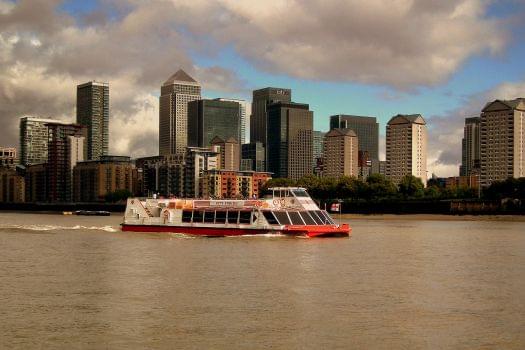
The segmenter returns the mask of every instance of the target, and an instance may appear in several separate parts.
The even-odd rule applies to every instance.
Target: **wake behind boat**
[[[325,210],[321,210],[308,194],[304,188],[296,187],[276,187],[268,189],[272,193],[269,198],[248,200],[211,200],[189,199],[159,199],[149,198],[144,200],[137,198],[129,198],[122,226],[122,231],[146,232],[166,232],[187,234],[201,236],[229,236],[271,234],[297,235],[311,237],[348,237],[351,233],[351,229],[348,224],[337,225]]]

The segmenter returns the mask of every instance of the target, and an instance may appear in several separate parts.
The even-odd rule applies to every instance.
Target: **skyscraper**
[[[98,160],[102,156],[108,154],[109,138],[109,83],[91,81],[77,86],[77,124],[87,127],[86,150],[86,156],[88,160]]]
[[[492,182],[504,180],[510,177],[517,178],[525,176],[525,98],[519,98],[512,100],[497,100],[487,103],[482,110],[480,118],[481,130],[480,128],[481,144],[480,150],[481,180],[481,186],[489,186]]]
[[[187,136],[188,128],[188,102],[201,99],[201,86],[191,77],[187,73],[180,69],[167,80],[161,87],[161,94],[159,98],[159,155],[169,155],[171,154],[184,155],[188,142]]]
[[[325,137],[325,152],[323,164],[324,168],[323,176],[327,177],[338,178],[342,176],[358,176],[358,138],[356,134],[353,130],[346,128],[345,129],[335,128],[328,132]]]
[[[317,131],[313,131],[312,136],[313,134],[313,153],[312,166],[314,169],[317,165],[318,161],[318,159],[323,157],[324,142],[324,138],[326,134],[325,132]]]
[[[420,178],[426,185],[427,149],[427,137],[426,122],[420,114],[408,115],[404,115],[398,114],[390,119],[386,128],[386,176],[390,178],[394,183],[398,184],[405,175],[412,175]]]
[[[53,123],[65,124],[67,123],[51,119],[45,119],[27,116],[20,118],[20,164],[26,166],[35,164],[46,163],[48,160],[48,123]]]
[[[267,107],[271,104],[277,102],[291,102],[291,90],[289,89],[267,87],[265,88],[253,91],[252,110],[252,115],[250,121],[250,142],[260,142],[266,145],[267,129]]]
[[[249,138],[249,124],[247,124],[248,119],[247,118],[248,102],[244,100],[240,99],[235,99],[219,98],[216,100],[222,101],[235,102],[239,104],[240,131],[240,137],[239,142],[241,145],[247,143],[247,139]]]
[[[273,177],[278,178],[285,178],[298,179],[302,177],[313,173],[312,162],[313,147],[312,142],[313,120],[313,112],[309,110],[309,104],[277,102],[268,106],[267,112],[268,114],[268,139],[266,155],[268,167],[268,171],[273,173]]]
[[[354,130],[359,140],[359,151],[364,152],[368,152],[371,161],[378,161],[378,151],[379,129],[379,125],[375,117],[348,115],[335,115],[330,117],[330,129],[339,128],[348,128]]]
[[[460,176],[469,176],[474,172],[479,174],[480,162],[480,117],[465,118],[464,135],[462,142],[462,163],[460,167]]]
[[[216,100],[208,100],[205,99],[192,101],[188,103],[188,127],[187,132],[188,146],[195,147],[209,147],[213,138],[217,136],[224,140],[231,138],[235,139],[237,143],[239,142],[241,125],[240,126],[239,104],[235,102]]]

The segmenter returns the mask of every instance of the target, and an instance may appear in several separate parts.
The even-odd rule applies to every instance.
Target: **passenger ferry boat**
[[[303,188],[297,187],[277,187],[268,189],[273,193],[268,198],[244,200],[212,200],[190,199],[161,199],[149,198],[144,200],[136,198],[129,198],[121,231],[149,232],[167,232],[203,236],[237,236],[242,235],[275,234],[293,235],[311,237],[340,237],[350,236],[351,230],[348,224],[336,224],[326,211],[320,209]]]

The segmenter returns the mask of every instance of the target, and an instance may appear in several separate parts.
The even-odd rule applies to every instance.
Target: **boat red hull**
[[[122,231],[135,232],[176,233],[200,236],[232,236],[255,235],[259,235],[271,233],[282,233],[288,235],[315,237],[325,237],[350,236],[351,230],[346,224],[340,227],[326,226],[286,226],[283,231],[275,231],[263,229],[224,228],[220,228],[179,226],[153,225],[140,225],[122,224]]]

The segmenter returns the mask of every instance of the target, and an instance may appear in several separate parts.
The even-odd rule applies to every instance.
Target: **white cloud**
[[[498,53],[504,48],[507,38],[505,30],[497,21],[486,18],[485,12],[489,2],[482,0],[424,0],[370,1],[346,0],[306,1],[237,1],[233,0],[201,1],[193,7],[189,1],[173,1],[176,19],[196,35],[211,36],[224,43],[233,45],[239,53],[264,70],[309,79],[352,81],[393,86],[406,89],[419,85],[434,85],[444,81],[470,56],[485,52]]]

